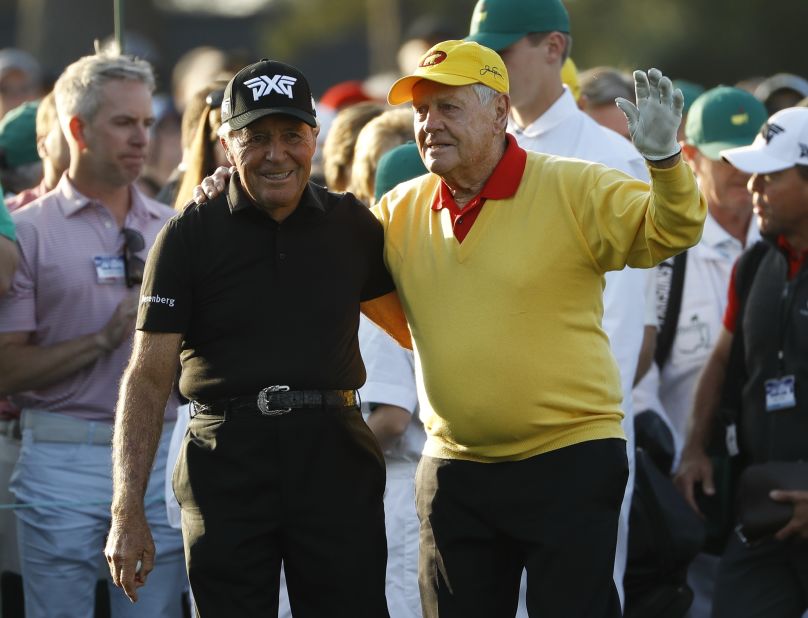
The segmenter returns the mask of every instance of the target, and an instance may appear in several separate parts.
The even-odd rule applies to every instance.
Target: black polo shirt
[[[189,399],[208,402],[224,398],[255,394],[268,385],[281,384],[296,389],[358,389],[367,377],[358,346],[359,303],[388,293],[395,288],[383,262],[383,229],[373,215],[350,194],[335,194],[309,182],[296,210],[280,224],[256,207],[242,191],[236,174],[223,195],[203,205],[190,205],[165,225],[148,256],[137,323],[139,331],[182,333],[180,391]]]

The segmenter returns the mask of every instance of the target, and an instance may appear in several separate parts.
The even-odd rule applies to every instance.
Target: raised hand
[[[676,138],[678,129],[681,122],[684,102],[681,90],[673,88],[671,80],[663,75],[658,69],[652,68],[646,73],[640,70],[633,72],[637,105],[623,98],[618,98],[614,101],[627,117],[629,131],[634,145],[647,160],[658,161],[672,157],[681,151]]]

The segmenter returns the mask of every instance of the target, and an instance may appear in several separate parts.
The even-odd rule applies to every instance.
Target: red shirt
[[[780,235],[777,240],[777,246],[782,249],[788,259],[788,279],[790,280],[794,278],[800,270],[808,255],[808,249],[798,252],[790,246],[784,236]],[[737,292],[735,284],[735,279],[737,267],[737,260],[732,271],[728,292],[728,304],[723,319],[724,326],[729,332],[734,333],[737,320],[738,304]]]
[[[441,181],[440,190],[436,195],[431,206],[433,211],[439,211],[444,208],[448,209],[451,218],[454,234],[458,242],[462,243],[478,216],[487,199],[505,199],[514,195],[519,187],[525,168],[527,155],[525,150],[519,147],[514,137],[510,134],[506,134],[507,143],[503,156],[479,193],[462,208],[456,203],[450,190],[446,183]]]

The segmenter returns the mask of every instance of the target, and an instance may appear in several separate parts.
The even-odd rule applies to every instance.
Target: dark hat
[[[281,62],[264,59],[240,70],[226,86],[221,106],[222,126],[224,131],[237,130],[264,116],[274,114],[286,114],[299,119],[312,126],[317,124],[314,103],[309,85],[305,77],[298,69]]]

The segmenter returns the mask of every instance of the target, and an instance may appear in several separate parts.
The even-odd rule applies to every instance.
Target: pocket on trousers
[[[172,489],[179,505],[183,509],[196,507],[196,502],[190,480],[188,451],[192,448],[199,451],[213,451],[216,447],[218,431],[226,420],[221,416],[198,414],[191,418],[179,449],[177,460],[172,473]],[[198,470],[197,474],[203,472]]]
[[[379,472],[383,486],[386,481],[386,467],[383,453],[375,436],[365,422],[358,408],[345,411],[340,414],[340,423],[345,430],[348,438],[360,451],[364,455],[376,466]]]

